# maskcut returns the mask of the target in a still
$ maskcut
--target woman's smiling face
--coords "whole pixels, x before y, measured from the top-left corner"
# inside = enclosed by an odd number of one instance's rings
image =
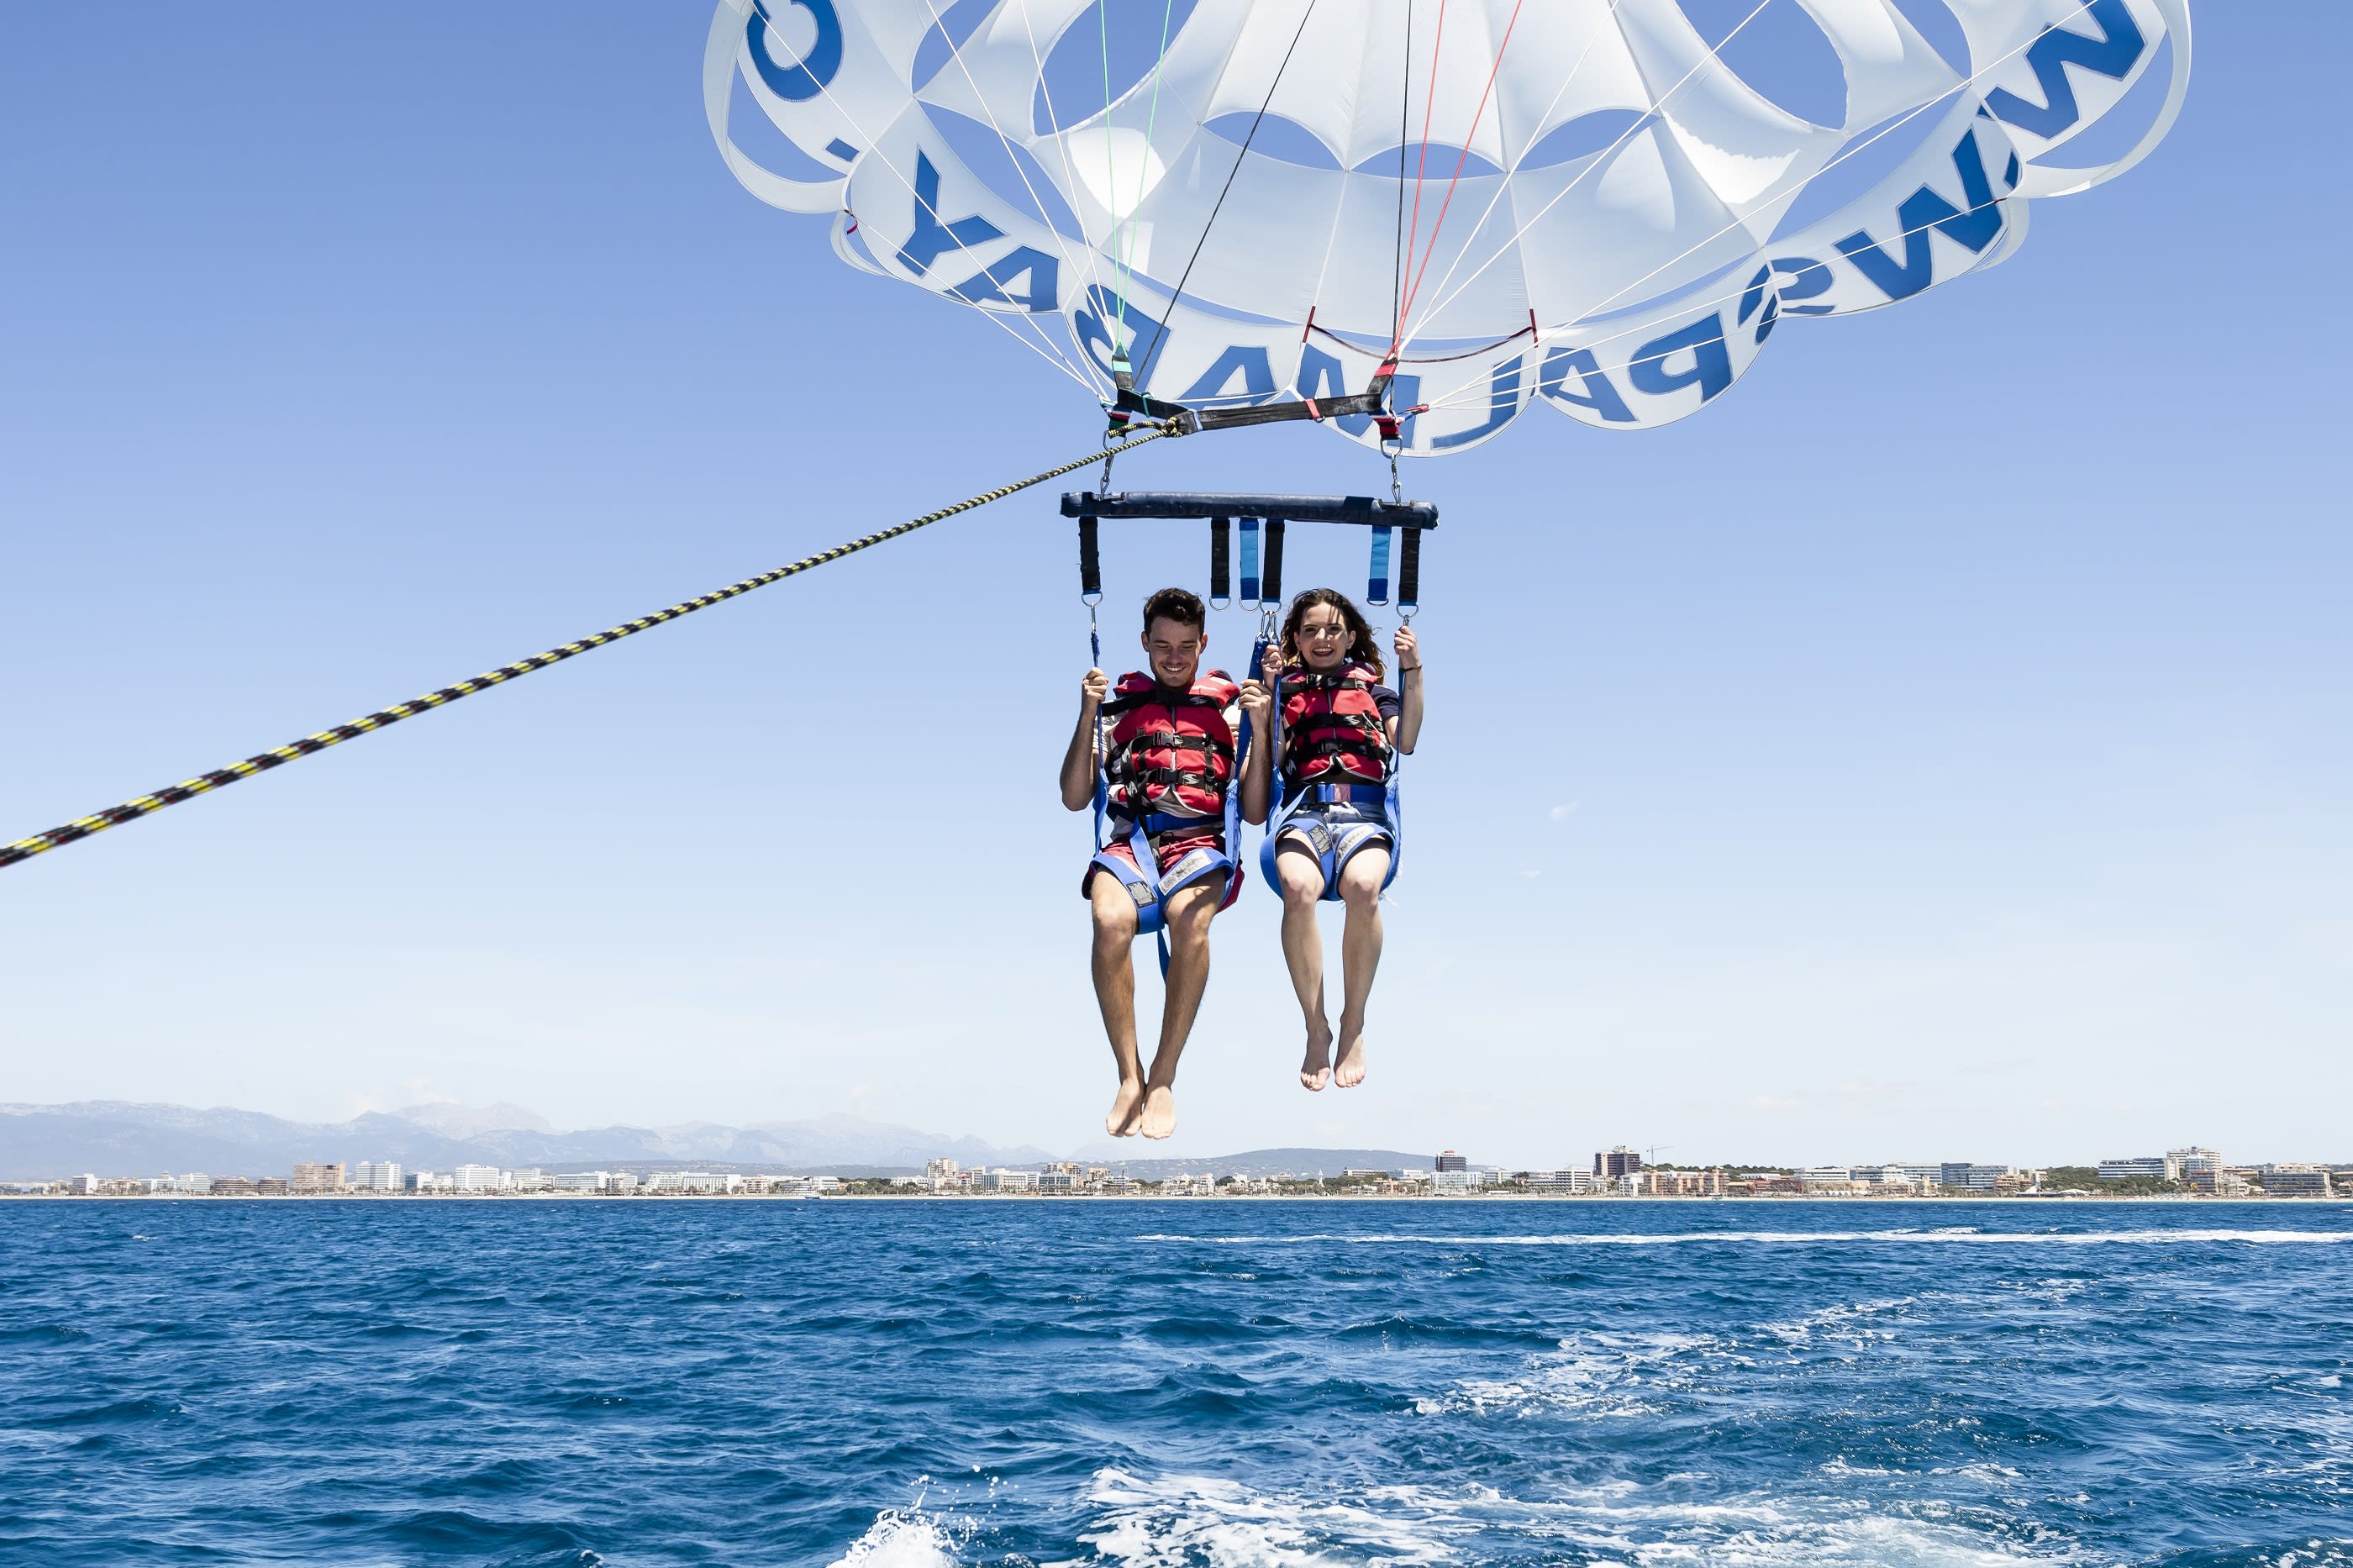
[[[1327,672],[1343,665],[1352,642],[1346,622],[1337,606],[1320,604],[1306,609],[1296,631],[1297,643],[1305,665],[1312,669]]]

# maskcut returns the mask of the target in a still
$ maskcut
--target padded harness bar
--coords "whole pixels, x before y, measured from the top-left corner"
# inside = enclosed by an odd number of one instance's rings
[[[1219,518],[1258,518],[1301,521],[1399,527],[1409,531],[1408,552],[1413,551],[1412,532],[1439,526],[1439,510],[1435,503],[1385,501],[1370,496],[1331,497],[1208,492],[1124,491],[1102,494],[1082,491],[1063,494],[1060,511],[1064,518],[1214,520]]]

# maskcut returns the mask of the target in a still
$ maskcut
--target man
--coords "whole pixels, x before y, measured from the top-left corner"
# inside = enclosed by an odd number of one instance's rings
[[[1060,769],[1061,800],[1073,812],[1093,804],[1099,768],[1106,792],[1109,829],[1082,883],[1092,915],[1092,975],[1121,1082],[1105,1127],[1113,1135],[1165,1139],[1176,1129],[1173,1079],[1208,980],[1210,921],[1240,889],[1235,844],[1228,842],[1229,793],[1240,783],[1240,815],[1254,824],[1265,821],[1268,785],[1262,774],[1246,771],[1240,740],[1244,712],[1263,734],[1271,701],[1256,679],[1238,687],[1221,672],[1199,668],[1207,645],[1205,606],[1191,592],[1169,587],[1145,601],[1142,641],[1150,670],[1124,675],[1115,686],[1100,668],[1084,676],[1078,721]],[[1140,931],[1163,931],[1168,953],[1159,1046],[1146,1076],[1137,1053],[1132,943]]]

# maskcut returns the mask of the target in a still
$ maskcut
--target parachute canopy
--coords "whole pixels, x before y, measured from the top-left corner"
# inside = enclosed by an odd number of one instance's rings
[[[842,259],[985,311],[1103,397],[1118,366],[1152,397],[1212,409],[1362,392],[1391,356],[1407,453],[1438,455],[1483,442],[1537,401],[1588,425],[1635,429],[1686,416],[1725,392],[1786,318],[1851,313],[1898,301],[2009,257],[2023,239],[2031,200],[2078,192],[2130,168],[2164,136],[2186,93],[2190,51],[2188,0],[721,0],[705,52],[705,105],[723,157],[749,191],[780,208],[831,216]],[[1331,420],[1355,440],[1378,440],[1373,419]]]

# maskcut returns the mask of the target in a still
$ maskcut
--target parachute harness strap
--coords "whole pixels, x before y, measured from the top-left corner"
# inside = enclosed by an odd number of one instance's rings
[[[616,641],[846,557],[1097,462],[1098,453],[1090,454],[647,616],[374,713],[0,847],[0,869],[185,801]],[[1122,446],[1142,445],[1175,433],[1164,424],[1141,430]]]

